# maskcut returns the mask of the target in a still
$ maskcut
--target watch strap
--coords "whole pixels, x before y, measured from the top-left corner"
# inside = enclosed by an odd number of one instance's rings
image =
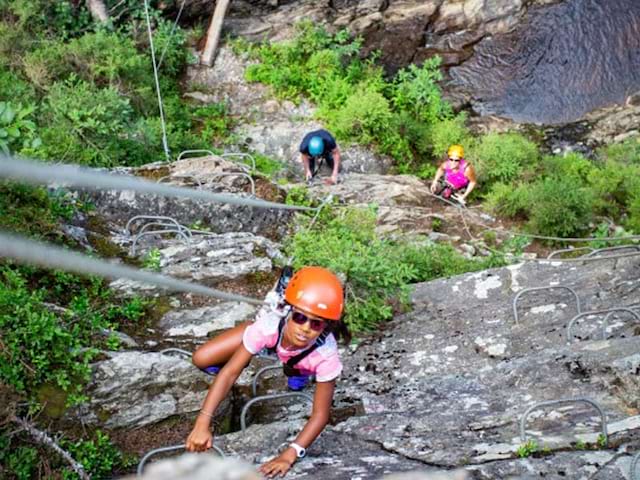
[[[290,447],[294,449],[296,452],[298,458],[303,458],[306,454],[306,449],[298,444],[294,442],[290,443]]]

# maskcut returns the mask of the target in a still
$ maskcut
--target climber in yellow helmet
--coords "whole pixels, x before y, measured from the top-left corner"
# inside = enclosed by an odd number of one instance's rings
[[[446,160],[440,165],[432,182],[430,187],[430,191],[445,198],[452,198],[460,203],[464,205],[468,196],[476,186],[477,182],[475,170],[471,164],[464,159],[464,148],[460,145],[453,145],[448,148]]]

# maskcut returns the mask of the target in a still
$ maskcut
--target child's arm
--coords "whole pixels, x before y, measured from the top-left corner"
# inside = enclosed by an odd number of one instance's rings
[[[312,444],[325,427],[329,420],[330,412],[335,386],[335,380],[327,382],[317,382],[313,405],[312,414],[303,429],[296,438],[294,442],[305,449]],[[297,453],[292,447],[288,447],[277,457],[261,466],[260,472],[271,478],[277,475],[284,475],[291,467],[297,459]]]
[[[211,448],[213,440],[210,424],[216,410],[219,405],[226,396],[235,382],[251,359],[252,355],[242,344],[235,352],[231,358],[221,370],[212,383],[207,394],[200,413],[197,418],[194,426],[186,442],[186,449],[189,451],[204,451]]]

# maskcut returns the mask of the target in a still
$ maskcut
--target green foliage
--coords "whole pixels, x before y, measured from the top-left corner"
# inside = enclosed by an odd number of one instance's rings
[[[555,155],[548,155],[542,158],[542,164],[545,174],[552,176],[570,178],[577,182],[585,184],[591,175],[596,171],[596,167],[592,162],[576,152],[572,152],[561,156]]]
[[[599,156],[608,160],[624,165],[640,165],[640,136],[636,136],[619,143],[615,143],[605,146],[598,150]]]
[[[35,125],[33,121],[28,118],[34,111],[34,107],[27,107],[23,108],[21,104],[15,106],[8,102],[0,102],[0,152],[8,154],[14,151],[18,151],[22,148],[37,148],[40,144],[40,140],[35,135]]]
[[[6,473],[8,477],[17,480],[29,480],[33,478],[34,471],[36,468],[39,454],[36,448],[24,446],[13,446],[9,437],[0,434],[0,473]]]
[[[70,402],[78,401],[83,385],[90,375],[89,361],[95,354],[95,349],[85,348],[83,341],[94,329],[103,326],[99,324],[84,325],[72,321],[71,315],[60,317],[50,311],[42,304],[44,292],[28,288],[26,281],[18,272],[3,267],[0,271],[3,280],[0,284],[0,333],[3,339],[3,349],[0,353],[0,379],[22,393],[34,392],[39,385],[50,383],[70,394]]]
[[[255,152],[251,154],[254,157],[256,165],[256,170],[261,173],[267,176],[272,178],[275,174],[284,169],[286,165],[282,162],[278,160],[268,156]]]
[[[395,308],[399,308],[406,304],[408,292],[406,284],[501,265],[501,259],[491,258],[479,262],[465,259],[451,247],[439,245],[416,246],[400,242],[379,239],[375,233],[376,214],[373,208],[366,209],[346,208],[331,211],[320,216],[312,228],[301,225],[286,247],[287,254],[295,258],[294,266],[298,268],[304,265],[320,265],[345,275],[347,283],[346,292],[345,321],[352,332],[366,331],[375,328],[377,324],[391,318]]]
[[[593,195],[591,191],[582,187],[571,178],[547,178],[535,184],[532,189],[531,197],[534,203],[530,208],[528,225],[531,231],[543,235],[565,237],[576,236],[583,232],[592,218]]]
[[[607,448],[607,438],[603,433],[599,434],[597,440],[597,444],[599,448]]]
[[[419,171],[424,176],[432,172],[415,159],[416,155],[430,154],[429,127],[431,123],[451,117],[451,109],[443,100],[437,82],[442,78],[439,70],[440,60],[436,58],[429,59],[420,67],[414,65],[400,71],[395,80],[389,82],[384,79],[382,68],[375,66],[376,53],[367,59],[360,58],[361,39],[352,40],[346,31],[331,35],[321,28],[315,27],[309,20],[298,24],[298,36],[291,41],[274,44],[251,45],[241,40],[235,41],[234,48],[245,53],[252,59],[258,61],[247,68],[245,75],[248,81],[261,82],[271,85],[277,96],[298,101],[305,94],[318,105],[317,115],[336,136],[340,140],[375,146],[380,152],[395,157],[400,172]]]
[[[491,186],[490,192],[485,196],[485,204],[488,209],[500,215],[511,218],[526,218],[532,204],[530,188],[526,185],[522,185],[518,186],[513,184],[496,183]]]
[[[231,131],[235,125],[233,118],[228,115],[226,103],[215,103],[208,105],[195,108],[192,113],[192,117],[195,129],[204,142],[211,145],[222,146],[230,142],[232,139]]]
[[[0,182],[0,228],[15,232],[25,233],[36,236],[47,235],[51,237],[56,232],[59,219],[64,217],[68,218],[69,210],[67,199],[42,187],[33,187],[25,185],[5,182]]]
[[[94,434],[94,438],[89,440],[79,440],[74,442],[68,441],[61,442],[61,446],[67,450],[75,460],[82,464],[86,471],[91,477],[96,479],[105,478],[110,478],[114,468],[124,464],[123,455],[111,442],[108,435],[97,429]],[[77,474],[70,469],[65,469],[62,478],[65,480],[74,480],[78,478]]]
[[[390,95],[392,102],[398,111],[411,112],[416,120],[430,124],[443,119],[451,117],[452,111],[451,106],[443,101],[441,91],[437,84],[443,78],[439,68],[441,61],[440,57],[435,56],[425,61],[421,67],[412,64],[398,72],[390,88]]]
[[[489,184],[499,181],[506,183],[517,180],[534,167],[538,157],[537,146],[518,133],[510,133],[502,134],[492,133],[483,137],[469,157],[476,160],[479,177],[484,183]]]
[[[526,458],[539,451],[538,443],[534,440],[530,440],[525,443],[519,446],[516,453],[519,458]]]
[[[467,115],[463,112],[456,115],[438,120],[432,123],[429,129],[429,140],[430,152],[434,158],[441,158],[452,144],[460,144],[469,148],[473,143],[471,133],[465,125]]]
[[[161,254],[158,248],[151,248],[147,253],[144,258],[143,263],[143,267],[153,271],[160,271],[161,267]]]

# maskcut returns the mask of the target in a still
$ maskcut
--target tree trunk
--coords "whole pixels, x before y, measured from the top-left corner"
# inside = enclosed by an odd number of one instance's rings
[[[97,22],[103,23],[108,21],[109,17],[106,6],[102,0],[87,0],[86,3],[89,10],[94,20]]]
[[[200,59],[201,65],[212,66],[216,52],[222,28],[223,21],[230,2],[230,0],[217,0],[212,20],[207,33],[206,43]]]

